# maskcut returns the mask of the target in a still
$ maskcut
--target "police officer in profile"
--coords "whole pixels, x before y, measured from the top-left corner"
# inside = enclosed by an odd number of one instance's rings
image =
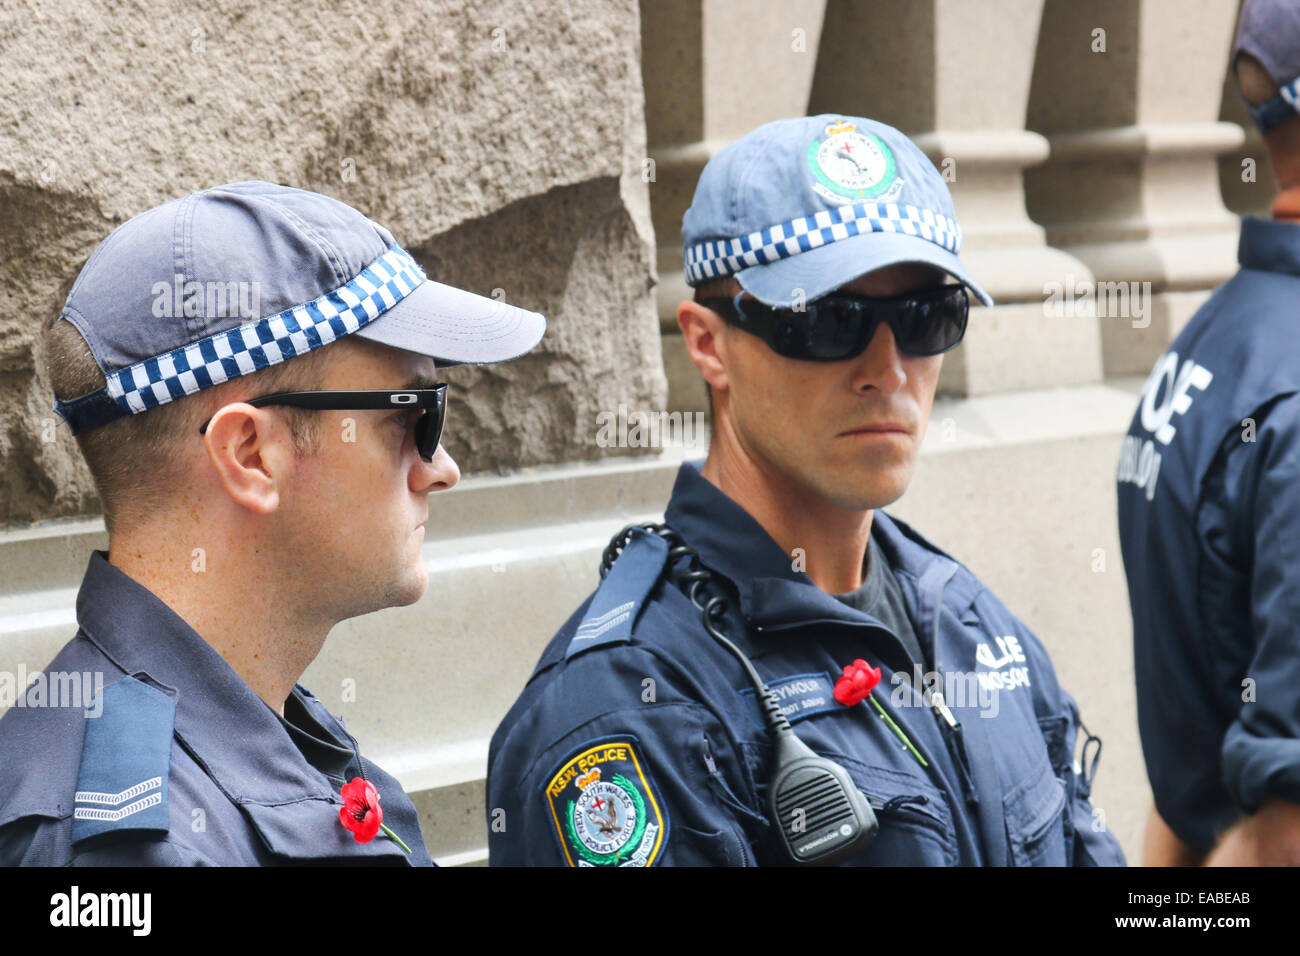
[[[488,785],[490,858],[493,865],[762,865],[808,863],[936,865],[1121,865],[1118,841],[1095,823],[1089,799],[1094,766],[1074,769],[1075,744],[1085,736],[1074,701],[1059,685],[1042,644],[966,568],[881,508],[901,497],[913,473],[945,352],[963,338],[970,293],[991,304],[957,259],[960,236],[947,186],[919,148],[895,129],[866,118],[824,115],[770,123],[722,149],[704,169],[683,225],[686,273],[696,295],[677,309],[687,349],[710,389],[714,425],[708,458],[681,468],[661,526],[628,529],[610,543],[601,585],[557,633],[490,744]]]
[[[430,281],[388,231],[339,201],[309,191],[245,181],[195,193],[134,216],[102,242],[84,266],[45,342],[59,412],[70,426],[97,484],[109,534],[109,550],[93,552],[75,605],[80,630],[45,669],[45,675],[92,675],[101,690],[90,707],[67,707],[31,690],[0,719],[0,862],[11,865],[232,865],[333,864],[431,865],[414,806],[395,779],[365,758],[339,719],[297,682],[339,620],[419,600],[429,583],[422,554],[428,495],[458,482],[457,466],[439,444],[447,399],[434,364],[499,362],[529,351],[544,333],[544,317]]]
[[[1263,139],[1281,190],[1273,202],[1271,219],[1244,218],[1238,248],[1240,270],[1198,310],[1155,365],[1124,443],[1117,477],[1119,526],[1133,618],[1139,729],[1153,796],[1144,849],[1146,865],[1300,865],[1300,658],[1296,641],[1300,615],[1300,254],[1300,7],[1289,0],[1245,0],[1233,50],[1234,73],[1241,94]]]

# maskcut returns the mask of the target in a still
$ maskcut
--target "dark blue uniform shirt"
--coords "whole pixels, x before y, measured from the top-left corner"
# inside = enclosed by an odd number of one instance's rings
[[[758,672],[779,697],[795,731],[813,750],[842,764],[874,808],[881,831],[853,864],[938,865],[1008,863],[1016,865],[1123,864],[1121,847],[1089,804],[1091,776],[1073,769],[1079,716],[1039,641],[967,570],[901,523],[876,510],[874,529],[904,595],[910,619],[926,644],[942,683],[914,671],[905,648],[881,622],[821,591],[749,514],[687,464],[679,474],[665,520],[720,578],[714,593],[732,593],[721,629],[751,657]],[[785,861],[764,809],[771,748],[752,686],[738,661],[705,633],[698,610],[672,580],[661,578],[640,598],[606,607],[601,598],[630,553],[626,549],[600,590],[580,608],[548,646],[525,689],[494,735],[489,753],[488,800],[490,860],[495,865],[777,864]],[[882,668],[875,697],[930,765],[926,768],[867,702],[846,708],[832,697],[834,680],[857,657]],[[921,698],[927,688],[947,695],[952,723]]]
[[[360,756],[354,740],[332,714],[301,685],[294,688],[282,721],[202,638],[158,598],[95,552],[76,601],[79,632],[0,721],[0,865],[59,865],[430,865],[415,809],[397,781]],[[339,783],[356,775],[372,781],[380,795],[384,822],[413,850],[410,856],[383,834],[362,845],[340,823]]]
[[[1141,741],[1157,809],[1173,831],[1194,850],[1204,853],[1242,813],[1252,813],[1270,796],[1300,803],[1300,471],[1300,225],[1249,218],[1243,222],[1239,251],[1240,271],[1195,314],[1154,368],[1123,446],[1118,475],[1119,524],[1134,624],[1134,656]]]

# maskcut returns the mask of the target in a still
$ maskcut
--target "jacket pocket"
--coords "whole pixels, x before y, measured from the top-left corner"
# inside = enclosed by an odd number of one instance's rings
[[[670,848],[665,859],[668,864],[679,866],[743,867],[756,865],[752,852],[746,842],[735,832],[729,830],[707,831],[698,830],[685,825],[679,825],[675,831],[676,844]]]
[[[878,832],[872,842],[862,854],[845,864],[851,866],[955,866],[959,858],[951,815],[941,793],[927,781],[913,774],[885,768],[870,767],[845,756],[827,754],[848,771],[855,784],[867,798],[877,818]]]
[[[1066,810],[1063,814],[1063,837],[1065,844],[1065,866],[1074,866],[1075,826],[1072,809],[1082,784],[1079,777],[1074,773],[1072,749],[1075,735],[1070,732],[1071,722],[1069,715],[1053,717],[1040,717],[1038,721],[1040,730],[1046,744],[1053,772],[1062,785],[1065,797]]]
[[[1016,866],[1065,866],[1069,863],[1066,852],[1064,811],[1066,803],[1065,787],[1055,775],[1049,762],[1045,758],[1027,777],[1002,799],[1012,862]]]
[[[862,853],[841,866],[956,866],[959,860],[957,838],[952,816],[945,798],[927,779],[907,771],[869,765],[830,748],[809,743],[816,753],[837,763],[848,772],[852,781],[867,799],[877,819],[877,835]],[[767,781],[771,756],[771,743],[750,741],[742,745],[754,774],[759,801],[766,807]],[[760,864],[790,865],[790,861],[777,846],[779,840],[769,826]]]

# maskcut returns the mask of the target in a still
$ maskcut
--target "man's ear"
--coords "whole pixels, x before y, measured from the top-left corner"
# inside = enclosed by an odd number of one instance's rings
[[[688,354],[705,380],[712,389],[722,392],[727,390],[729,382],[726,368],[727,350],[725,321],[712,310],[691,300],[685,300],[678,305],[677,318]]]
[[[1232,65],[1242,97],[1254,106],[1258,106],[1277,94],[1279,88],[1260,61],[1249,53],[1241,52],[1236,57]]]
[[[290,467],[289,446],[277,432],[278,423],[271,413],[245,403],[233,403],[222,407],[211,418],[203,436],[209,460],[227,494],[239,505],[257,514],[270,514],[279,506],[279,486]]]

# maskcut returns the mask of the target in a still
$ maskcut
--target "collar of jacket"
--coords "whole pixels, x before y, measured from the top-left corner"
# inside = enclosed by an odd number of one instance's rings
[[[1293,220],[1270,220],[1252,216],[1243,217],[1238,249],[1238,260],[1242,268],[1300,276],[1300,226]]]
[[[821,621],[833,621],[857,626],[872,619],[817,587],[807,573],[794,569],[794,562],[752,516],[701,474],[702,461],[684,463],[680,468],[664,519],[699,555],[705,566],[729,579],[738,591],[742,615],[759,630],[779,630]],[[906,525],[875,509],[872,528],[899,576],[917,628],[931,633],[940,600],[960,615],[973,601],[981,586],[961,565]]]
[[[77,619],[84,635],[127,675],[146,676],[174,695],[177,704],[174,731],[181,744],[245,816],[272,853],[295,859],[395,856],[405,858],[405,852],[388,838],[358,844],[337,818],[342,802],[326,778],[308,763],[272,710],[203,638],[158,597],[108,561],[106,552],[94,551],[76,601]],[[303,688],[296,684],[293,692],[310,711]]]

